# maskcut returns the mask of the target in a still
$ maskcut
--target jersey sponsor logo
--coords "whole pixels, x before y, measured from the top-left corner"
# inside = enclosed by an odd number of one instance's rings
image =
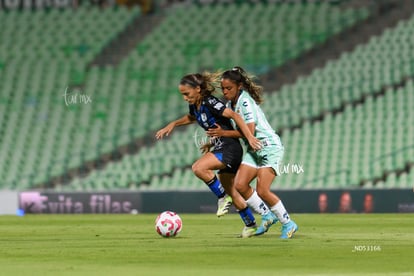
[[[246,120],[249,120],[253,119],[253,116],[252,112],[247,112],[243,114]]]
[[[220,102],[217,102],[214,106],[215,109],[217,110],[221,110],[224,106],[224,104]]]
[[[216,103],[218,101],[214,98],[209,98],[208,101],[208,103],[212,105]]]

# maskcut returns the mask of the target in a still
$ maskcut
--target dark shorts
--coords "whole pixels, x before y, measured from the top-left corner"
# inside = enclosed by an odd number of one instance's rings
[[[218,173],[230,173],[235,174],[237,171],[241,163],[243,156],[243,149],[240,143],[225,143],[220,147],[216,149],[216,147],[212,152],[216,157],[219,160],[224,164],[225,164],[226,168],[219,170]]]

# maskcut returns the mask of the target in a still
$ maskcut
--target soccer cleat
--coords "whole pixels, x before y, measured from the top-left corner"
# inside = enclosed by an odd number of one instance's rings
[[[278,221],[277,217],[271,212],[267,213],[269,214],[263,215],[262,216],[261,225],[257,228],[256,235],[261,235],[268,231],[269,228]]]
[[[228,195],[227,195],[223,197],[218,199],[218,207],[216,215],[219,217],[223,216],[229,212],[229,209],[232,204],[232,198]]]
[[[240,236],[242,238],[247,238],[253,236],[255,236],[256,235],[257,227],[256,225],[252,226],[246,226],[244,227]]]
[[[293,220],[290,220],[289,222],[283,225],[281,231],[282,233],[280,237],[282,239],[287,239],[292,238],[294,233],[298,230],[298,226],[297,225]]]

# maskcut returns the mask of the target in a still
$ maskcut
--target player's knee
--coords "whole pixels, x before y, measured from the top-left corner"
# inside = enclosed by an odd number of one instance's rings
[[[192,169],[193,173],[197,176],[200,176],[202,173],[202,168],[197,162],[192,165]]]
[[[235,181],[234,184],[235,188],[239,193],[243,194],[247,192],[248,191],[248,187],[245,186],[247,185],[243,185],[245,184],[239,181]]]

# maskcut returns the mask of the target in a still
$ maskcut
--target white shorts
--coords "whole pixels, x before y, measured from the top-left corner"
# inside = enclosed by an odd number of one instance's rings
[[[266,146],[260,150],[255,152],[253,151],[247,151],[243,158],[242,164],[243,164],[259,169],[257,168],[271,167],[275,171],[277,175],[280,175],[279,167],[282,161],[284,153],[284,147],[276,146],[270,145],[272,146]]]

